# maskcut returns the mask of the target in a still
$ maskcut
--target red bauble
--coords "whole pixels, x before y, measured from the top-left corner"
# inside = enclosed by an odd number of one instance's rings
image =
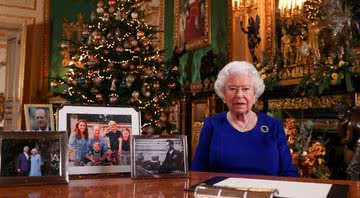
[[[168,86],[170,89],[175,89],[176,87],[176,83],[172,82],[174,83],[169,83]]]
[[[101,101],[103,100],[103,98],[102,94],[98,93],[99,94],[96,94],[95,98],[96,96],[96,100]]]
[[[133,12],[132,11],[131,16],[133,19],[137,19],[138,17],[138,13],[137,12]]]
[[[97,13],[101,14],[104,13],[104,9],[100,7],[101,8],[97,8]]]
[[[128,63],[126,62],[122,63],[121,62],[121,67],[125,69],[126,68],[128,67]]]
[[[95,38],[96,40],[100,40],[102,38],[101,34],[96,34]]]
[[[138,42],[137,40],[133,39],[130,41],[130,44],[133,46],[137,46]]]
[[[110,8],[109,6],[108,12],[110,13],[114,13],[115,12],[115,8],[111,6]]]
[[[120,97],[116,94],[114,94],[110,96],[109,100],[111,104],[113,104],[117,102],[119,98]]]
[[[158,81],[154,83],[153,86],[155,90],[159,90],[160,86],[160,85]]]
[[[108,1],[109,6],[114,6],[116,4],[116,0],[109,0],[109,3]]]
[[[97,7],[101,8],[104,7],[104,2],[103,1],[100,1],[97,3]]]

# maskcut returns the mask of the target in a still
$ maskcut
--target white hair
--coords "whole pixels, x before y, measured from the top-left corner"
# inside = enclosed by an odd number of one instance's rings
[[[115,121],[111,120],[108,122],[108,125],[117,124]]]
[[[248,75],[252,81],[255,91],[255,100],[257,100],[263,93],[265,89],[265,85],[263,80],[254,66],[248,62],[244,61],[232,61],[223,67],[219,73],[215,82],[214,87],[216,93],[223,101],[224,99],[224,89],[225,83],[231,75],[237,74],[238,75],[242,74],[244,75]]]

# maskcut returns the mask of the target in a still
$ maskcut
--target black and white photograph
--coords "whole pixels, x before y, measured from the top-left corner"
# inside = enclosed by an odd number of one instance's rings
[[[50,133],[46,132],[7,132],[0,132],[0,147],[1,151],[0,180],[5,180],[10,179],[9,183],[13,182],[15,183],[22,178],[30,181],[34,180],[34,184],[47,179],[43,178],[50,178],[55,181],[64,182],[67,180],[66,169],[66,147],[64,144],[67,138],[65,132],[54,132]],[[14,180],[10,178],[18,178]]]
[[[26,128],[27,130],[38,131],[55,131],[54,122],[53,108],[51,104],[25,104],[24,107],[25,118]]]
[[[130,172],[130,164],[131,160],[130,153],[130,136],[140,134],[139,124],[140,120],[139,113],[132,108],[116,107],[82,106],[63,106],[58,113],[58,122],[59,130],[66,130],[68,137],[68,155],[69,175],[111,173]]]
[[[131,174],[133,178],[152,177],[185,177],[188,171],[187,164],[187,141],[186,136],[179,135],[179,136],[164,137],[158,136],[133,136],[131,144],[132,158],[132,170]]]

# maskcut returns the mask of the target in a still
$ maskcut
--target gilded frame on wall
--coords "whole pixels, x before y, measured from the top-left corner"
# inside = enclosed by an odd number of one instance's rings
[[[175,0],[174,3],[174,46],[181,47],[184,43],[187,50],[193,50],[209,45],[211,42],[211,9],[210,0],[205,0],[195,1],[190,4],[191,0]]]
[[[163,49],[164,47],[164,16],[165,4],[165,0],[148,0],[150,1],[145,1],[144,5],[145,11],[145,17],[146,23],[147,23],[152,26],[157,26],[159,31],[156,35],[156,39],[152,42],[158,47],[156,48]]]
[[[208,99],[198,99],[200,100],[195,100],[192,102],[191,109],[192,110],[191,117],[191,158],[193,158],[195,153],[196,147],[197,146],[200,135],[201,129],[203,125],[205,118],[210,115],[211,110],[210,109],[210,100]]]
[[[181,101],[177,100],[173,102],[172,105],[169,106],[168,111],[168,121],[173,125],[176,127],[176,131],[180,133],[181,133],[180,128],[181,123],[180,120],[180,102]]]
[[[264,10],[264,12],[256,12],[260,17],[260,32],[261,42],[258,48],[259,51],[263,51],[270,56],[274,55],[275,51],[275,0],[265,0],[263,1],[258,1],[258,6],[257,10]],[[235,45],[234,39],[236,35],[236,28],[234,27],[235,23],[235,12],[233,9],[232,1],[228,1],[228,39],[228,43],[229,49],[228,47],[229,60],[234,60],[234,52],[236,52],[235,47],[247,47],[244,45]]]
[[[71,22],[66,18],[62,19],[64,20],[63,24],[62,45],[61,54],[63,58],[62,63],[63,66],[68,66],[70,63],[72,59],[71,58],[71,54],[73,54],[76,50],[73,43],[76,42],[80,41],[82,33],[84,29],[84,17],[82,13],[78,13],[76,19],[77,17],[77,22]]]

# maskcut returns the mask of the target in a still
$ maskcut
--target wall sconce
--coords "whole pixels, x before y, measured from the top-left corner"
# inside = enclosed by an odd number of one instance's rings
[[[279,0],[278,8],[279,8],[281,13],[281,17],[286,18],[290,18],[299,15],[301,11],[303,5],[306,0]]]
[[[232,7],[233,11],[243,11],[247,10],[256,9],[257,7],[257,0],[232,0]]]

